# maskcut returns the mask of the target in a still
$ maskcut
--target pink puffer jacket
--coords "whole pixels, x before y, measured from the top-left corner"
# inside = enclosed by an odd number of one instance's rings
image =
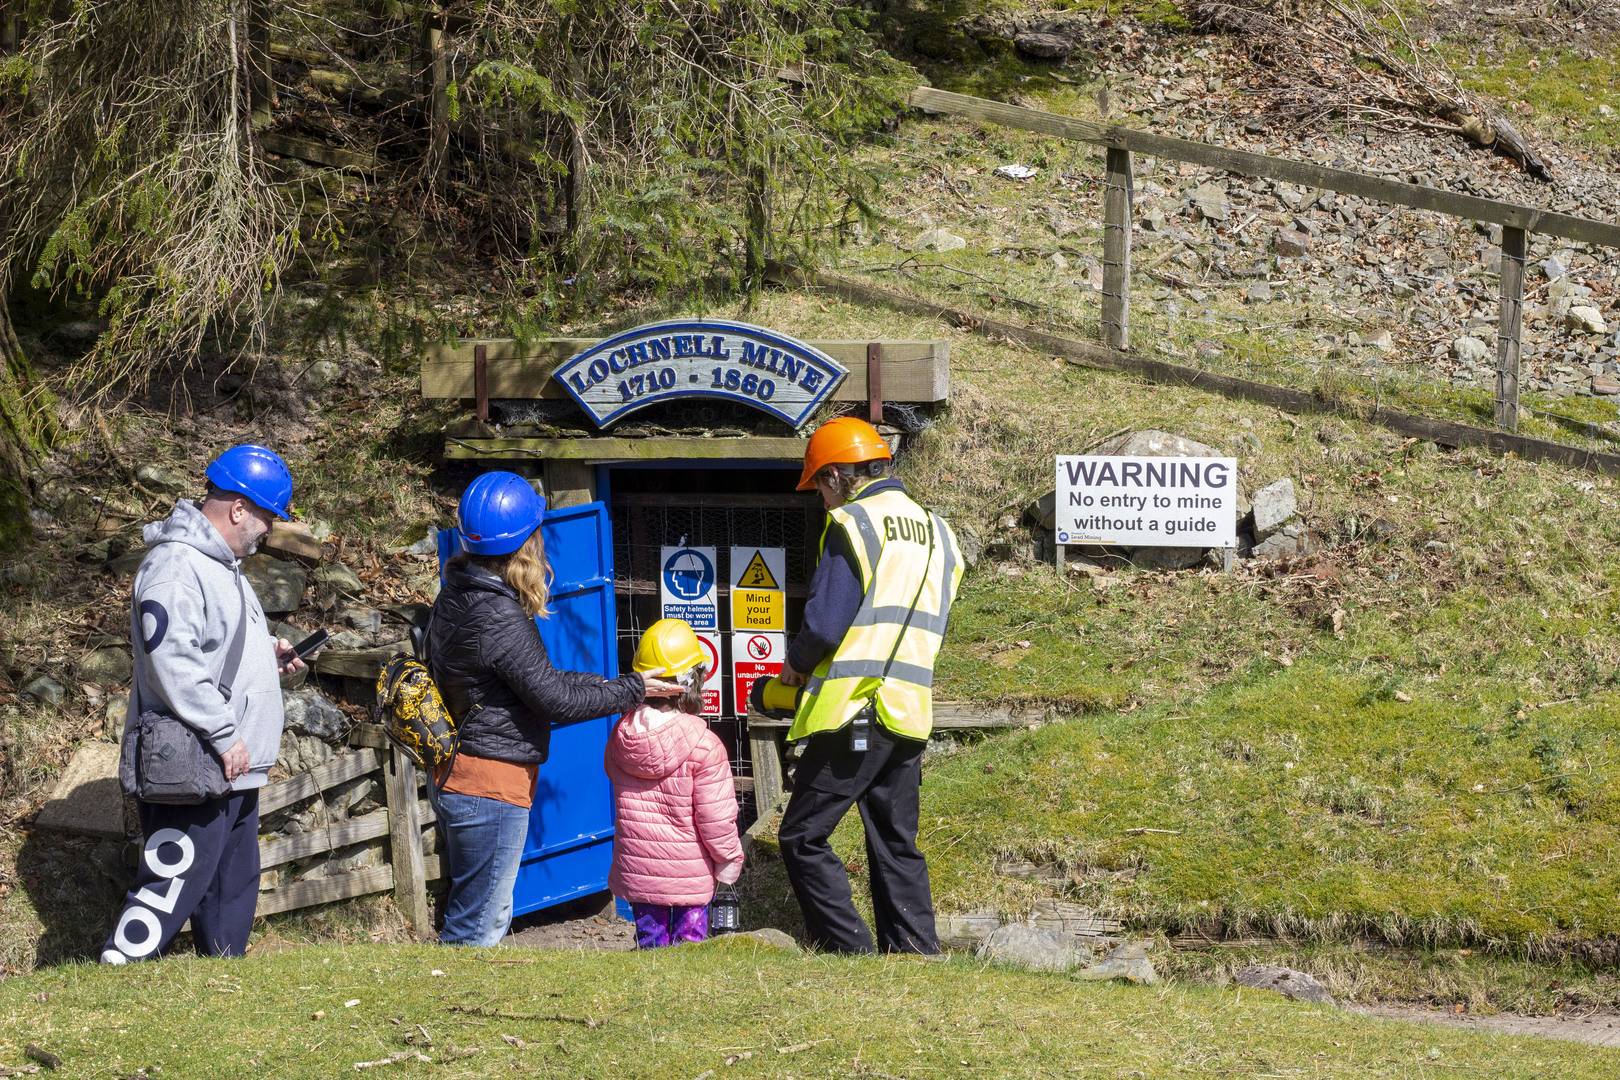
[[[615,728],[606,748],[605,765],[615,793],[616,832],[609,886],[614,895],[631,902],[687,906],[706,904],[712,899],[717,878],[734,882],[741,868],[743,853],[737,830],[737,803],[726,748],[701,718],[683,713],[669,713],[644,705],[625,715]]]

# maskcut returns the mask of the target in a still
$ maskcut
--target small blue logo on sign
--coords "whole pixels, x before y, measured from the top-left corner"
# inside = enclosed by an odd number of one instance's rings
[[[756,326],[721,320],[677,320],[646,325],[605,340],[571,358],[553,372],[553,376],[599,427],[605,427],[627,414],[658,402],[687,397],[717,398],[738,402],[777,417],[797,429],[846,377],[849,371],[821,350],[801,341]]]

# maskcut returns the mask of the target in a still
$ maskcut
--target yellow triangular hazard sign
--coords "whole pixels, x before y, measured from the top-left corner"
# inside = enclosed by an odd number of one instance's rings
[[[737,583],[737,587],[779,590],[781,586],[772,574],[763,557],[762,552],[757,549]]]

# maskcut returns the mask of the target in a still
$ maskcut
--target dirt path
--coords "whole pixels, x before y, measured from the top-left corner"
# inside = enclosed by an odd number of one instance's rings
[[[631,924],[614,915],[610,898],[605,901],[600,895],[523,917],[514,924],[511,934],[502,944],[547,949],[581,949],[627,951],[634,947],[634,936]]]
[[[1392,1004],[1372,1006],[1349,1006],[1350,1010],[1369,1015],[1514,1035],[1527,1035],[1578,1042],[1599,1047],[1620,1048],[1620,1015],[1602,1014],[1586,1017],[1535,1017],[1512,1014],[1499,1014],[1488,1016],[1460,1015],[1441,1010]]]

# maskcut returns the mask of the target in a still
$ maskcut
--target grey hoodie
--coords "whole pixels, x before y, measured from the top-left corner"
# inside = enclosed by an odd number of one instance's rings
[[[231,784],[235,791],[261,787],[277,757],[285,718],[274,645],[263,609],[224,538],[191,501],[181,499],[168,519],[145,525],[143,536],[150,549],[136,573],[132,598],[132,641],[134,680],[126,739],[142,707],[167,711],[196,729],[221,754],[241,739],[248,750],[250,769]],[[226,694],[220,687],[238,629],[243,635],[238,668]]]

